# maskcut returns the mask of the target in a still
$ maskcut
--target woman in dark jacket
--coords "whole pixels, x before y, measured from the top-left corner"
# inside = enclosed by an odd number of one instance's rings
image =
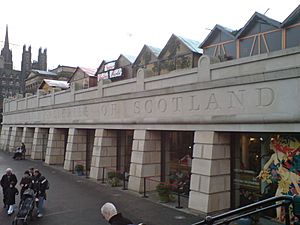
[[[13,175],[12,169],[8,168],[6,170],[6,174],[3,175],[0,182],[3,192],[3,199],[4,207],[5,209],[8,205],[6,201],[7,196],[7,192],[11,184],[14,186],[17,184],[17,179],[15,175],[14,173]]]

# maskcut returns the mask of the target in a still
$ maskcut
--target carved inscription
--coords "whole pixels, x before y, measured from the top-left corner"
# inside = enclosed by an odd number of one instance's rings
[[[245,110],[253,108],[260,108],[269,107],[274,102],[275,98],[274,90],[265,86],[264,88],[259,88],[248,91],[244,89],[236,90],[229,90],[225,92],[210,92],[205,94],[205,95],[201,93],[197,94],[180,96],[170,96],[144,99],[142,100],[135,100],[133,103],[133,113],[136,114],[171,113],[198,112],[196,111],[207,113],[214,111],[219,111],[223,110],[224,113],[236,110]]]

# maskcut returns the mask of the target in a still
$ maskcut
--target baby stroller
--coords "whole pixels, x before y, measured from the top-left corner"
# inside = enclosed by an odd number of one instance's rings
[[[19,223],[21,220],[23,225],[27,225],[28,218],[30,217],[31,219],[33,218],[32,215],[34,207],[35,201],[35,195],[33,190],[29,188],[24,191],[21,202],[20,201],[18,212],[12,223],[12,225],[16,225],[21,223]]]

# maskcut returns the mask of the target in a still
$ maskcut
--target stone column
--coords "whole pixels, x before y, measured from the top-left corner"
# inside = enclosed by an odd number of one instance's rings
[[[4,125],[1,130],[0,145],[1,150],[3,151],[7,151],[8,149],[9,142],[10,136],[10,128],[11,127],[7,126]]]
[[[64,164],[65,144],[65,138],[66,140],[64,129],[52,128],[50,128],[49,133],[48,144],[46,153],[45,162],[47,164],[55,164],[62,165]]]
[[[34,128],[24,127],[22,139],[22,141],[25,145],[26,149],[26,156],[31,156],[32,149],[33,143],[34,133],[35,129]]]
[[[16,148],[21,146],[22,136],[23,132],[23,128],[17,127],[13,127],[11,131],[11,135],[9,145],[9,150],[10,152],[14,152],[16,149]]]
[[[73,129],[69,129],[68,137],[68,141],[66,151],[64,163],[64,169],[70,171],[74,170],[75,166],[78,164],[85,166],[86,162],[86,153],[87,145],[86,140],[87,140],[86,136],[87,134],[86,130],[82,129],[81,129],[71,128]]]
[[[206,214],[223,210],[230,208],[230,135],[226,133],[196,131],[194,137],[194,145],[192,165],[192,169],[189,204],[189,208],[194,209]]]
[[[157,131],[135,130],[134,133],[134,137],[132,149],[131,163],[130,168],[130,173],[128,187],[131,190],[142,192],[144,187],[143,186],[144,177],[148,177],[154,180],[160,181],[161,175],[161,132]],[[158,183],[152,181],[151,183],[148,179],[147,184],[147,191],[154,190]]]
[[[92,159],[90,175],[91,178],[97,179],[101,179],[102,177],[103,172],[103,168],[105,168],[105,175],[109,170],[113,170],[116,169],[117,159],[117,131],[115,130],[96,129],[95,135],[93,152]]]
[[[32,150],[31,154],[31,158],[36,160],[40,160],[40,159],[44,160],[46,154],[46,150],[48,143],[48,139],[49,129],[45,128],[41,128],[37,127],[39,128],[35,128],[33,142]]]

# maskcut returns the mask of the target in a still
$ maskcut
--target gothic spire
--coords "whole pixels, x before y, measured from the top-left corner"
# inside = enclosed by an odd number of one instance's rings
[[[4,48],[9,49],[9,45],[8,32],[8,25],[6,25],[6,30],[5,41]]]
[[[5,41],[4,46],[1,51],[1,56],[3,56],[4,60],[4,68],[7,69],[13,69],[12,55],[12,51],[9,48],[8,31],[8,25],[6,25],[6,30]]]

